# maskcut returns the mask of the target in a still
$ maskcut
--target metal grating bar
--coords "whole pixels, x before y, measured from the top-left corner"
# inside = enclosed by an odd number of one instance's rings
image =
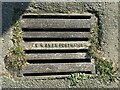
[[[27,59],[30,60],[41,60],[50,59],[48,60],[52,59],[90,59],[90,56],[86,53],[45,53],[47,54],[43,53],[37,53],[33,54],[34,53],[30,54],[26,54]],[[75,60],[73,60],[73,61],[74,61]]]
[[[90,32],[23,32],[23,38],[90,38]]]
[[[54,63],[56,64],[52,63],[53,64],[47,63],[49,64],[30,64],[25,67],[22,71],[22,73],[52,73],[67,72],[77,72],[88,71],[92,71],[90,72],[95,73],[95,70],[92,68],[95,68],[95,65],[90,63]]]
[[[22,28],[90,28],[90,23],[91,23],[90,19],[23,19],[22,18],[21,23]]]

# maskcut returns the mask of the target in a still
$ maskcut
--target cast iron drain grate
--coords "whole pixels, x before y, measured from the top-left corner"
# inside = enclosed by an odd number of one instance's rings
[[[91,58],[89,54],[90,39],[91,37],[90,30],[91,32],[92,15],[84,15],[80,14],[75,15],[75,14],[68,15],[64,14],[58,15],[35,15],[25,14],[27,15],[23,15],[21,19],[21,26],[23,33],[23,40],[24,40],[23,44],[25,52],[27,59],[28,64],[21,70],[21,74],[25,76],[33,76],[53,74],[57,75],[62,74],[69,74],[73,73],[78,72],[95,73],[95,65],[91,62]]]

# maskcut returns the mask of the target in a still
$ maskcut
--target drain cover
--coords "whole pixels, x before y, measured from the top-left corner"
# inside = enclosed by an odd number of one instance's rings
[[[92,19],[91,20],[92,15],[80,15],[82,14],[76,15],[68,15],[64,14],[58,15],[35,15],[25,14],[27,15],[23,15],[21,19],[21,26],[23,33],[23,44],[25,52],[27,59],[28,64],[21,70],[22,75],[26,76],[28,75],[32,75],[34,76],[40,74],[38,75],[58,74],[68,74],[78,72],[84,72],[95,73],[95,66],[91,61],[91,57],[90,59],[89,52],[90,40],[91,36],[90,34]]]

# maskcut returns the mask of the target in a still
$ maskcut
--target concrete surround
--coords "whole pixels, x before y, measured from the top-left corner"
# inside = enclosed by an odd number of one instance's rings
[[[103,50],[107,59],[110,61],[114,62],[114,67],[117,68],[120,66],[118,62],[119,62],[118,53],[118,29],[118,2],[74,2],[54,2],[56,3],[51,2],[47,2],[31,3],[24,3],[2,2],[2,29],[0,28],[2,31],[0,38],[0,73],[2,80],[1,78],[3,84],[2,84],[4,88],[16,88],[14,87],[23,88],[70,88],[69,81],[68,81],[65,79],[56,79],[42,80],[38,78],[35,79],[34,77],[27,79],[29,78],[20,78],[15,79],[9,75],[9,73],[5,68],[4,61],[4,57],[8,50],[12,45],[11,39],[12,35],[11,28],[12,23],[13,13],[15,10],[27,10],[24,12],[39,13],[90,13],[95,14],[98,19],[98,23],[99,27],[98,26],[99,38],[99,44],[101,48],[101,50]],[[108,88],[118,88],[119,82],[114,83],[107,85],[102,85],[96,79],[93,79],[86,81],[75,87],[78,88],[82,88],[80,87],[87,88],[95,88],[95,87],[99,88],[103,87]],[[19,17],[15,20],[19,20],[20,17]],[[1,18],[0,20],[1,22]]]

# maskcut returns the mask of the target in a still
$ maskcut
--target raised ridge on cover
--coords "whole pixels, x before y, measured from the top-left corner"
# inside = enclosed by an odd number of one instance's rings
[[[64,50],[75,49],[79,50],[80,49],[88,49],[90,45],[90,42],[84,41],[74,41],[76,42],[72,41],[67,42],[69,41],[61,41],[63,42],[59,41],[44,41],[46,42],[40,41],[42,42],[23,42],[23,46],[25,49],[26,50]]]

